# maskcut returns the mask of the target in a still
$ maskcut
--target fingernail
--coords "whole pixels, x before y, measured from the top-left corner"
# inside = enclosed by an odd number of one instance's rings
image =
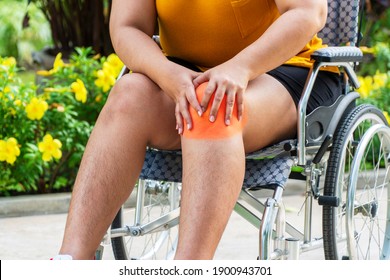
[[[187,129],[190,130],[191,128],[191,124],[187,124]]]
[[[225,122],[226,125],[229,126],[231,122],[230,123],[230,119],[226,119]]]
[[[181,126],[178,130],[178,134],[181,135],[182,134],[182,130]]]
[[[178,130],[178,124],[176,124],[176,130]]]
[[[209,118],[210,123],[211,122],[214,122],[215,121],[215,117],[211,115]]]
[[[202,110],[198,110],[198,112],[197,112],[199,116],[200,117],[201,117],[203,113]]]

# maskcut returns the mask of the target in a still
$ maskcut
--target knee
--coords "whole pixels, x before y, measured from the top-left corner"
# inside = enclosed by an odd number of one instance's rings
[[[189,130],[186,128],[183,133],[183,137],[197,139],[221,139],[231,137],[237,134],[242,133],[243,127],[243,121],[238,121],[237,107],[234,108],[230,126],[225,124],[225,119],[226,97],[222,100],[220,108],[218,111],[215,121],[211,122],[209,119],[209,115],[211,107],[212,102],[214,97],[212,97],[205,112],[200,117],[194,108],[190,107],[189,111],[192,119],[192,128]],[[208,83],[203,83],[197,87],[196,92],[198,101],[201,102],[205,90]]]
[[[104,107],[103,111],[111,116],[127,115],[136,113],[140,108],[145,108],[144,106],[147,101],[146,94],[147,96],[147,79],[141,75],[137,74],[127,74],[117,81],[110,93],[106,103]]]

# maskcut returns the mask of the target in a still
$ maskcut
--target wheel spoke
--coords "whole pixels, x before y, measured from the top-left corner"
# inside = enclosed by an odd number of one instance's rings
[[[122,237],[113,244],[114,255],[122,256],[126,259],[172,259],[176,249],[177,242],[178,226],[161,227],[159,224],[160,230],[154,231],[147,233],[142,231],[140,235]],[[140,220],[141,224],[135,225],[130,218],[135,215],[126,215],[125,220],[127,224],[141,227],[148,224],[153,223],[162,216],[167,214],[171,211],[175,210],[179,205],[181,187],[176,184],[157,182],[154,184],[148,182],[145,187],[144,198],[140,199],[144,201],[144,207],[141,207],[142,216]],[[137,208],[130,210],[133,213]]]

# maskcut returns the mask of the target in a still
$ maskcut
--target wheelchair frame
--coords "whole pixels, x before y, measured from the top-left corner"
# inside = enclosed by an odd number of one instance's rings
[[[388,185],[390,153],[390,128],[380,111],[372,106],[355,107],[355,101],[359,96],[349,88],[359,88],[359,82],[352,66],[361,60],[363,55],[357,47],[351,46],[329,47],[316,51],[312,57],[315,61],[309,73],[298,108],[297,139],[289,149],[280,152],[293,160],[293,165],[301,168],[301,172],[306,181],[304,220],[303,231],[286,220],[284,206],[282,202],[284,184],[274,184],[252,188],[243,188],[235,206],[234,211],[259,230],[259,259],[298,259],[301,253],[320,248],[326,243],[325,258],[370,259],[368,258],[390,259],[390,191]],[[181,184],[175,181],[169,182],[140,179],[138,185],[134,221],[130,226],[123,223],[121,209],[101,244],[113,243],[115,259],[129,259],[124,242],[125,237],[134,238],[156,234],[162,234],[147,252],[142,251],[140,258],[155,258],[162,245],[169,237],[170,230],[179,225]],[[379,255],[371,256],[369,252],[358,252],[358,240],[353,218],[358,214],[374,221],[378,215],[379,201],[374,197],[356,206],[357,186],[364,157],[378,139],[380,144],[380,154],[378,160],[386,166],[385,179],[378,189],[388,194],[385,198],[385,228],[379,233],[383,233],[383,242],[379,240]],[[344,69],[345,92],[344,99],[326,114],[331,118],[320,125],[327,129],[316,139],[308,139],[310,117],[306,113],[306,108],[314,82],[319,71],[323,66],[336,66]],[[338,241],[338,233],[332,233],[335,237],[330,238],[326,237],[312,238],[312,209],[314,200],[328,210],[323,218],[335,223],[342,222],[343,235]],[[320,179],[327,169],[327,161],[336,142],[341,147],[340,166],[333,167],[338,173],[330,184],[335,184],[334,191],[320,189]],[[169,209],[157,217],[144,222],[143,214],[155,205],[154,202],[146,202],[146,196],[168,197],[165,203]],[[274,194],[262,201],[253,193],[260,189],[272,189]],[[173,258],[177,240],[171,240],[164,258]],[[371,127],[363,131],[356,144],[355,133],[360,129],[359,125],[368,120]],[[346,191],[344,185],[343,178],[346,166],[350,172]],[[345,252],[334,252],[340,245],[334,243],[347,242]],[[101,258],[104,246],[100,246],[97,252],[97,259]],[[340,140],[346,140],[353,148],[353,152],[348,151],[349,147]],[[374,181],[374,192],[377,192],[377,177]],[[333,231],[338,231],[338,225],[332,225]],[[333,134],[340,134],[338,139],[333,139]],[[352,157],[350,162],[346,157],[348,153]],[[119,78],[127,72],[125,67]],[[376,160],[374,167],[381,168]],[[344,129],[341,134],[336,129]],[[324,235],[330,232],[324,229]],[[369,232],[370,239],[373,234]],[[153,38],[158,42],[158,37]],[[336,215],[341,211],[341,216]]]

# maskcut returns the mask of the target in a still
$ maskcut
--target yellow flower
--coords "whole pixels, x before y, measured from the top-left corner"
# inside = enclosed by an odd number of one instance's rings
[[[35,72],[37,73],[36,74],[40,76],[49,76],[53,74],[52,70],[46,71],[48,70],[39,70]]]
[[[18,99],[13,102],[15,106],[22,106],[23,104],[21,100],[19,99]]]
[[[373,89],[376,89],[384,87],[386,83],[388,78],[386,73],[382,73],[378,72],[373,76]]]
[[[57,92],[59,91],[55,88],[49,87],[45,88],[42,90],[45,92],[49,92],[49,93],[53,92]]]
[[[100,88],[102,88],[103,92],[108,92],[115,83],[116,79],[124,65],[123,63],[116,54],[110,54],[107,58],[103,65],[102,69],[97,71],[97,75],[96,73],[97,78],[95,81],[95,85],[99,87]]]
[[[5,58],[2,63],[2,65],[6,66],[7,67],[17,66],[16,65],[16,59],[13,57],[7,57],[9,58]]]
[[[388,123],[390,124],[390,117],[387,111],[383,111],[383,113]]]
[[[95,85],[101,88],[102,88],[103,92],[105,92],[109,91],[111,87],[115,84],[116,80],[116,76],[112,68],[110,67],[105,67],[102,69],[97,71],[97,78],[95,81]]]
[[[27,117],[32,120],[40,120],[44,115],[44,114],[48,108],[48,105],[46,101],[38,99],[39,98],[33,97],[29,104],[26,106],[25,110],[27,114]]]
[[[0,92],[0,98],[5,96],[6,94],[11,92],[11,88],[9,86],[5,86],[3,90],[1,91]]]
[[[35,73],[42,76],[49,76],[55,73],[61,68],[66,66],[66,65],[62,59],[62,53],[58,53],[55,58],[53,65],[53,68],[48,71],[46,70],[40,70]]]
[[[65,64],[62,59],[62,53],[58,53],[56,56],[56,57],[53,64],[53,70],[56,72],[61,68],[65,66]]]
[[[16,159],[20,154],[20,150],[16,139],[12,137],[7,140],[0,140],[0,161],[5,161],[9,163],[9,164],[13,164],[16,160]]]
[[[363,98],[367,98],[370,94],[372,90],[373,84],[373,80],[371,76],[361,77],[359,75],[358,80],[360,84],[360,88],[357,89],[357,92],[360,93],[361,97]]]
[[[366,54],[372,54],[374,53],[374,49],[373,48],[365,47],[367,46],[363,46],[359,47],[362,52]]]
[[[59,159],[62,157],[61,146],[62,148],[62,143],[57,139],[53,139],[53,138],[50,134],[46,134],[43,138],[43,141],[39,143],[38,144],[39,151],[42,153],[42,159],[47,162],[52,160],[52,158]]]
[[[385,87],[388,79],[388,74],[384,73],[377,72],[374,76],[358,77],[359,82],[361,86],[357,90],[363,98],[368,98],[366,97],[370,96],[375,98],[376,93],[378,93],[378,89]]]
[[[75,95],[76,100],[81,102],[84,103],[86,102],[87,98],[87,93],[88,93],[82,80],[78,79],[74,82],[71,84],[71,88]]]
[[[116,77],[118,75],[120,71],[123,67],[124,65],[123,63],[116,54],[110,54],[107,58],[106,62],[103,64],[103,68],[108,64],[109,66],[113,68]]]
[[[50,87],[45,88],[43,89],[44,93],[63,93],[69,91],[69,88],[68,87],[56,88]]]

